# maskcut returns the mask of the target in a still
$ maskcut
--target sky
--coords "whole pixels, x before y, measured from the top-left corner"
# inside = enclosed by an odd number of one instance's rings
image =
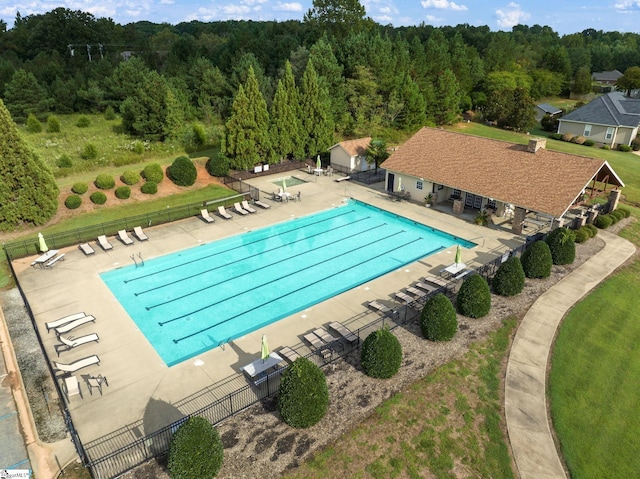
[[[422,23],[435,26],[466,24],[477,26],[488,25],[492,31],[509,31],[516,24],[549,26],[561,35],[580,32],[589,28],[606,31],[640,32],[640,0],[542,0],[517,2],[485,0],[360,0],[368,16],[380,24],[398,26],[418,25]],[[92,13],[96,18],[107,17],[122,25],[139,21],[174,24],[196,20],[206,22],[232,20],[278,21],[291,20],[302,20],[304,15],[312,6],[313,0],[40,0],[0,0],[0,17],[12,28],[17,11],[22,17],[32,14],[42,14],[60,7]]]

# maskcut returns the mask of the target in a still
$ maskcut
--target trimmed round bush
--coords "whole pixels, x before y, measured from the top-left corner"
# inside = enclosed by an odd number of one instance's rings
[[[329,401],[329,394],[326,379],[321,369],[307,358],[300,357],[283,373],[278,393],[277,404],[278,409],[284,421],[292,427],[301,428],[309,427],[320,421],[327,412]]]
[[[96,178],[94,182],[95,186],[100,189],[105,190],[111,189],[115,187],[115,182],[114,178],[110,175],[106,174],[99,174]]]
[[[587,229],[588,229],[591,235],[591,237],[593,237],[597,236],[598,232],[598,228],[595,225],[591,224],[587,224],[583,227]]]
[[[90,200],[95,204],[101,205],[105,203],[106,203],[107,199],[106,194],[101,191],[96,191],[90,195]]]
[[[47,132],[50,133],[58,133],[61,131],[61,127],[59,119],[54,115],[49,115],[47,118]]]
[[[588,139],[584,141],[583,145],[586,146],[591,147],[595,145],[595,141],[590,139]]]
[[[501,265],[492,280],[493,291],[494,290],[496,294],[503,296],[514,296],[522,292],[525,284],[525,276],[520,259],[517,257],[510,257],[503,263]]]
[[[610,213],[610,215],[615,217],[617,221],[619,221],[626,218],[626,216],[624,212],[619,209],[617,209]]]
[[[81,157],[86,160],[89,160],[97,158],[98,154],[98,152],[97,148],[94,144],[90,143],[86,144],[81,154]]]
[[[575,240],[574,238],[575,243],[583,243],[587,241],[587,240],[591,238],[591,233],[589,229],[584,227],[579,228],[575,233]]]
[[[617,148],[619,151],[624,152],[629,152],[632,150],[631,146],[624,144],[619,144]]]
[[[602,145],[601,149],[605,150],[609,150],[611,149],[610,145],[606,144]]]
[[[137,184],[140,180],[140,175],[137,171],[128,169],[124,171],[120,178],[122,182],[126,184],[127,185],[133,185]]]
[[[611,217],[608,215],[598,215],[595,219],[593,223],[593,225],[599,229],[605,229],[611,226],[612,222]]]
[[[448,298],[442,293],[438,293],[428,300],[422,310],[420,318],[420,326],[423,336],[427,339],[433,341],[449,341],[455,336],[458,327],[457,316],[454,306]]]
[[[191,417],[181,425],[171,439],[167,466],[172,479],[194,479],[198,478],[207,479],[215,477],[218,473],[223,463],[223,444],[217,429],[202,417]]]
[[[158,188],[156,183],[152,181],[148,181],[143,184],[141,188],[141,192],[145,194],[156,194]]]
[[[80,128],[86,128],[90,126],[90,121],[89,117],[85,116],[80,116],[76,122],[76,126]]]
[[[26,128],[28,132],[33,133],[40,133],[42,130],[42,125],[38,118],[32,113],[31,112],[28,116],[26,123]]]
[[[115,189],[115,196],[119,199],[127,199],[130,197],[131,193],[131,188],[128,186],[121,186]]]
[[[488,284],[482,276],[474,274],[464,280],[458,292],[456,300],[458,310],[462,315],[474,318],[480,318],[487,315],[491,306],[491,296]]]
[[[174,160],[167,170],[167,175],[172,181],[174,183],[179,186],[191,186],[195,183],[197,176],[197,170],[191,159],[185,156],[180,156]]]
[[[82,201],[81,197],[75,194],[73,194],[68,196],[65,200],[65,206],[69,209],[75,209],[79,207],[82,203]]]
[[[611,224],[616,224],[619,220],[618,216],[617,216],[612,213],[608,213],[607,215],[611,220]]]
[[[548,234],[546,241],[550,249],[553,264],[560,265],[571,264],[575,259],[575,232],[569,229],[562,227],[555,229]]]
[[[403,355],[401,346],[399,340],[388,329],[384,328],[370,333],[363,343],[361,351],[361,362],[364,372],[371,377],[385,379],[392,377],[397,373],[401,365]]]
[[[552,256],[548,244],[544,241],[540,240],[535,242],[524,251],[521,257],[522,266],[526,277],[534,279],[539,278],[545,278],[550,277],[552,265]]]
[[[85,194],[88,190],[88,184],[83,182],[77,182],[72,185],[71,191],[76,194],[80,195]]]
[[[151,163],[144,168],[141,175],[147,182],[153,182],[157,184],[161,182],[164,177],[164,173],[162,167],[157,163]]]
[[[625,218],[628,218],[631,214],[631,210],[625,207],[619,207],[613,212],[618,211],[623,213]]]
[[[73,165],[72,159],[66,154],[62,154],[56,161],[56,166],[60,168],[71,168]]]
[[[208,173],[212,176],[219,177],[223,177],[227,175],[229,171],[229,160],[223,154],[219,153],[209,158],[206,163],[205,167]]]

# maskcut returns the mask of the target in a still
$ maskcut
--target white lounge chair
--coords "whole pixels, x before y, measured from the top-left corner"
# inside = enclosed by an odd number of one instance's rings
[[[229,220],[227,219],[232,219],[232,215],[229,214],[226,210],[224,206],[219,206],[218,209],[218,214],[223,218]]]
[[[256,200],[255,199],[254,204],[264,209],[269,209],[270,207],[270,205],[266,203],[262,202],[258,200]]]
[[[284,347],[278,351],[278,355],[279,354],[285,358],[288,362],[292,363],[297,359],[301,357],[296,351],[287,346]]]
[[[359,337],[348,328],[341,323],[337,322],[329,323],[329,327],[338,333],[341,337],[352,345],[359,343]]]
[[[326,360],[331,358],[333,352],[325,346],[327,345],[316,335],[312,333],[310,333],[306,335],[305,334],[304,339],[310,343],[311,345],[322,358]]]
[[[57,320],[45,323],[48,332],[51,330],[79,319],[88,316],[84,312],[74,313],[75,314],[68,315]]]
[[[61,326],[53,328],[56,332],[57,336],[58,335],[64,334],[80,326],[89,322],[95,322],[96,318],[90,315],[75,320],[67,323]]]
[[[148,237],[140,226],[136,226],[133,231],[133,235],[140,241],[144,241],[149,239]]]
[[[241,207],[239,202],[235,202],[233,206],[235,212],[244,216],[245,215],[249,214],[249,212],[245,210]]]
[[[105,235],[99,235],[97,239],[98,244],[103,248],[104,251],[113,249],[113,247],[109,241],[107,239]]]
[[[399,291],[395,293],[396,298],[397,298],[408,305],[413,304],[416,300],[417,299],[401,291]]]
[[[133,240],[129,237],[126,231],[127,230],[119,230],[118,233],[118,237],[123,244],[127,245],[131,245],[133,244]]]
[[[372,301],[368,303],[369,307],[384,315],[390,315],[393,311],[388,307],[376,301]]]
[[[250,213],[256,213],[257,210],[250,206],[247,200],[243,200],[241,204],[242,204],[242,208]]]
[[[92,342],[99,342],[99,337],[96,333],[92,333],[87,335],[76,338],[72,337],[67,338],[63,336],[58,336],[58,339],[62,344],[55,345],[56,352],[59,356],[60,352],[67,351],[73,349],[78,346]]]
[[[56,370],[61,371],[67,373],[73,373],[85,367],[100,363],[100,359],[97,355],[93,355],[88,357],[78,360],[72,363],[68,364],[59,363],[54,361],[53,363]]]
[[[79,249],[87,256],[95,253],[95,250],[88,244],[90,243],[82,243],[84,244],[79,244]]]
[[[215,222],[215,219],[210,215],[208,210],[206,209],[202,209],[200,213],[201,217],[204,221],[208,223],[212,223]]]

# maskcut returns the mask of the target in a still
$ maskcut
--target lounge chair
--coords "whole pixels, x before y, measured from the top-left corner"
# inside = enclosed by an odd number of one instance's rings
[[[200,215],[204,222],[211,223],[215,222],[215,219],[210,215],[208,210],[206,209],[202,209],[200,213]]]
[[[127,234],[126,230],[119,230],[118,233],[118,237],[123,244],[127,245],[131,245],[134,243],[132,239]]]
[[[444,287],[448,286],[448,282],[442,278],[434,276],[425,276],[423,279],[425,282],[433,284],[437,286]]]
[[[325,343],[330,347],[334,345],[340,345],[341,349],[344,346],[338,342],[338,338],[335,337],[323,328],[318,328],[312,332],[321,339]]]
[[[254,204],[264,209],[269,209],[270,207],[270,205],[265,203],[255,199]]]
[[[245,215],[249,214],[249,212],[245,210],[241,207],[239,202],[235,202],[233,206],[235,212],[244,216]]]
[[[288,347],[284,347],[278,351],[278,355],[279,354],[285,358],[288,362],[292,363],[297,359],[301,357],[297,352]]]
[[[328,326],[335,331],[345,340],[351,344],[351,345],[359,343],[359,337],[348,328],[342,324],[338,322],[331,322]]]
[[[397,298],[408,305],[413,304],[416,300],[416,298],[405,293],[401,291],[395,293],[395,297]]]
[[[256,213],[257,211],[257,210],[250,206],[247,200],[243,200],[241,204],[242,204],[242,208],[250,213]]]
[[[228,213],[224,206],[219,206],[218,209],[218,213],[222,218],[227,219],[227,220],[232,219],[232,215]]]
[[[368,306],[378,312],[384,315],[389,315],[393,313],[393,311],[388,307],[376,301],[372,301],[368,303]]]
[[[335,180],[337,182],[347,181],[351,179],[351,177],[349,176],[343,176],[345,177],[340,177]]]
[[[55,345],[56,352],[59,357],[60,352],[67,351],[73,349],[78,346],[91,342],[99,342],[99,337],[96,333],[92,333],[87,335],[76,338],[72,337],[67,338],[63,336],[58,336],[58,339],[62,344]]]
[[[140,226],[136,226],[133,231],[133,235],[140,241],[144,241],[149,239],[148,237]]]
[[[84,312],[80,312],[66,316],[54,321],[45,323],[48,333],[52,329],[59,327],[74,321],[87,316]]]
[[[73,373],[85,367],[100,363],[100,358],[96,355],[92,355],[76,361],[72,363],[68,364],[59,363],[54,361],[53,363],[56,370],[61,371],[65,373]]]
[[[95,322],[96,318],[90,315],[75,320],[67,323],[59,327],[53,328],[57,335],[64,334],[80,326],[89,322]]]
[[[313,333],[309,333],[303,336],[306,341],[310,343],[317,353],[325,360],[330,358],[332,354],[332,351],[326,347],[326,345],[318,336]]]
[[[90,243],[82,243],[84,244],[79,244],[79,249],[87,256],[95,253],[95,250],[88,244]]]
[[[105,235],[99,235],[97,239],[98,244],[103,248],[104,251],[113,249],[113,247],[109,241],[107,239]]]
[[[421,300],[425,299],[428,294],[430,294],[423,290],[413,287],[409,287],[405,289],[408,293],[414,296],[414,299],[418,299]]]
[[[432,293],[438,289],[436,286],[428,284],[422,282],[418,282],[415,286],[420,289],[424,291],[428,294]]]

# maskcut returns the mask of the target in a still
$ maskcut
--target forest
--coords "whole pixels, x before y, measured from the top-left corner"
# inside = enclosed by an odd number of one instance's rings
[[[286,158],[316,157],[339,139],[363,136],[392,137],[395,131],[411,132],[424,125],[451,124],[459,119],[461,113],[470,110],[509,129],[522,130],[531,126],[534,104],[538,99],[591,92],[591,72],[617,69],[622,72],[640,64],[639,34],[589,30],[561,36],[547,26],[514,26],[511,32],[491,31],[489,27],[468,25],[396,27],[374,23],[356,0],[336,15],[316,2],[303,21],[272,22],[232,21],[206,23],[195,21],[175,25],[140,22],[123,25],[85,12],[59,8],[43,14],[16,17],[13,28],[0,21],[0,94],[15,123],[25,124],[30,115],[42,121],[55,114],[116,112],[122,119],[123,130],[130,134],[150,141],[177,141],[184,145],[203,143],[218,144],[233,168],[248,168],[259,162],[276,162]],[[225,126],[212,131],[210,125]]]

